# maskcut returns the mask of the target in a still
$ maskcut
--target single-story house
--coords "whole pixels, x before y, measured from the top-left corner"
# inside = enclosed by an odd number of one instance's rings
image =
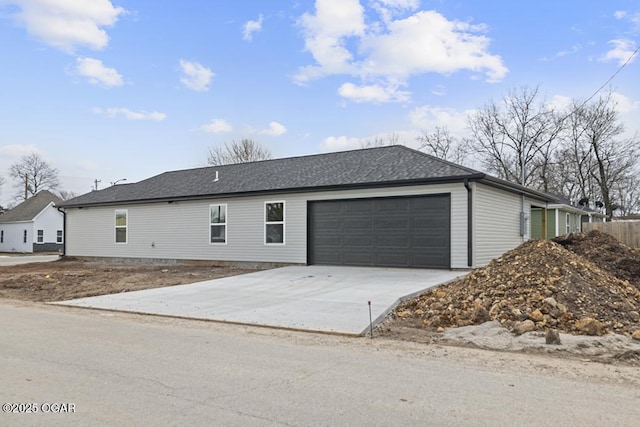
[[[531,238],[545,238],[550,239],[562,235],[582,231],[582,223],[587,222],[603,222],[607,216],[590,208],[574,204],[568,199],[562,196],[556,194],[546,193],[551,197],[555,198],[557,202],[549,203],[545,209],[537,208],[533,207],[531,212],[532,232]],[[546,234],[544,231],[543,222],[546,213]]]
[[[0,215],[0,252],[15,252],[26,253],[63,250],[63,214],[56,208],[63,200],[49,191],[43,190],[15,207]]]
[[[230,262],[306,264],[463,269],[481,266],[531,237],[531,207],[544,207],[555,198],[403,146],[383,147],[166,172],[136,183],[116,185],[68,200],[61,205],[65,213],[65,255],[78,257],[159,260],[205,260]]]

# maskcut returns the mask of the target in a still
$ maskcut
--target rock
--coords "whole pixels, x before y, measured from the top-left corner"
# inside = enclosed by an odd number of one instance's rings
[[[565,314],[567,312],[567,308],[564,304],[560,303],[557,304],[557,309],[559,310],[561,314]]]
[[[587,335],[594,336],[600,336],[604,335],[605,331],[604,325],[597,320],[589,317],[585,317],[575,322],[575,328],[579,331]]]
[[[442,327],[438,327],[437,330],[438,333],[441,333],[445,331],[446,330]]]
[[[631,319],[636,322],[640,321],[640,313],[639,313],[636,311],[630,311],[628,314]]]
[[[640,340],[640,330],[637,330],[633,332],[631,336],[633,340]]]
[[[543,316],[542,312],[538,309],[536,309],[529,314],[529,318],[535,322],[539,322],[543,320]]]
[[[547,305],[552,308],[556,308],[558,304],[556,300],[552,297],[548,297],[543,300],[543,304]]]
[[[518,335],[535,330],[535,325],[533,321],[529,319],[526,320],[514,323],[513,332]]]
[[[547,345],[561,345],[560,335],[559,335],[558,331],[554,329],[555,330],[548,330],[545,335],[545,341]]]
[[[474,310],[473,319],[474,324],[480,324],[488,321],[492,319],[488,311],[483,307],[479,305],[478,304]]]

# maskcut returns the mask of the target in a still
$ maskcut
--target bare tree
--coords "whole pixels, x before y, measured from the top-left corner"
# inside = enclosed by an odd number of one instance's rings
[[[78,196],[78,194],[72,191],[64,190],[59,190],[57,193],[59,197],[63,200],[69,200]]]
[[[421,145],[418,149],[439,158],[459,164],[465,164],[468,154],[467,141],[452,136],[447,128],[436,126],[433,132],[423,131],[421,135],[416,138]]]
[[[271,158],[271,154],[268,149],[264,148],[258,143],[249,139],[243,139],[239,142],[234,141],[230,144],[225,143],[224,146],[208,147],[208,153],[207,164],[214,166],[228,164],[247,163],[262,160],[266,160]]]
[[[30,196],[37,194],[40,190],[53,190],[57,188],[59,184],[58,177],[58,170],[52,167],[37,154],[33,153],[24,156],[16,163],[10,166],[9,172],[10,177],[14,179],[16,188],[18,188],[16,195],[24,200]]]
[[[500,178],[534,187],[544,186],[544,181],[539,180],[548,165],[548,157],[553,150],[549,145],[553,144],[562,128],[562,121],[551,107],[541,97],[538,87],[533,88],[523,87],[516,90],[511,90],[500,103],[491,101],[468,119],[468,126],[471,133],[470,145],[478,155],[487,171],[495,174]]]
[[[385,137],[376,136],[372,139],[362,140],[360,143],[360,147],[364,149],[367,148],[373,148],[397,145],[399,144],[399,134],[393,133]]]

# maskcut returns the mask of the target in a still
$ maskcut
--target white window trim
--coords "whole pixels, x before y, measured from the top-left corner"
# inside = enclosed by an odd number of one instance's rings
[[[4,230],[0,230],[0,243],[4,243]]]
[[[63,243],[64,238],[64,234],[63,230],[56,230],[56,243],[60,243],[59,244]],[[59,235],[60,237],[57,236]]]
[[[23,244],[27,244],[28,242],[28,232],[25,228],[25,230],[23,230]]]
[[[209,217],[209,244],[212,245],[218,246],[222,245],[223,246],[228,244],[228,216],[229,212],[228,209],[228,205],[224,203],[218,203],[216,204],[210,204],[208,213]],[[211,208],[215,206],[224,206],[225,210],[225,223],[219,223],[215,224],[211,222]],[[224,225],[225,234],[224,235],[224,242],[211,242],[211,227],[214,225]]]
[[[286,243],[286,230],[285,232],[286,224],[286,203],[283,199],[279,201],[268,201],[264,202],[263,217],[264,222],[263,231],[263,244],[266,246],[284,246]],[[271,225],[282,224],[283,234],[283,239],[282,243],[277,243],[273,242],[269,243],[267,241],[267,225]],[[267,221],[267,204],[276,204],[280,202],[283,206],[283,221]]]
[[[40,229],[36,230],[36,243],[39,244],[43,244],[44,242],[44,231],[43,229]],[[42,232],[42,234],[40,237],[40,232]]]
[[[123,245],[128,244],[128,239],[129,235],[128,230],[129,222],[128,209],[116,209],[114,212],[114,243],[118,245]],[[117,214],[124,212],[126,217],[126,225],[124,226],[117,226]],[[125,230],[125,241],[123,242],[117,242],[117,232],[116,232],[118,228],[124,228]]]
[[[566,213],[566,232],[568,235],[571,231],[571,226],[570,213]]]

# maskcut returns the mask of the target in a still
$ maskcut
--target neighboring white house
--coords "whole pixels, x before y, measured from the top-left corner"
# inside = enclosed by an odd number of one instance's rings
[[[65,254],[70,256],[176,260],[205,260],[230,262],[275,263],[464,269],[483,265],[531,237],[531,207],[544,207],[555,198],[428,155],[402,146],[376,148],[167,172],[137,183],[117,185],[83,195],[62,203],[66,218]]]
[[[51,192],[44,190],[13,208],[0,215],[0,252],[16,252],[25,253],[62,250],[64,233],[64,216],[55,206],[63,201]]]

